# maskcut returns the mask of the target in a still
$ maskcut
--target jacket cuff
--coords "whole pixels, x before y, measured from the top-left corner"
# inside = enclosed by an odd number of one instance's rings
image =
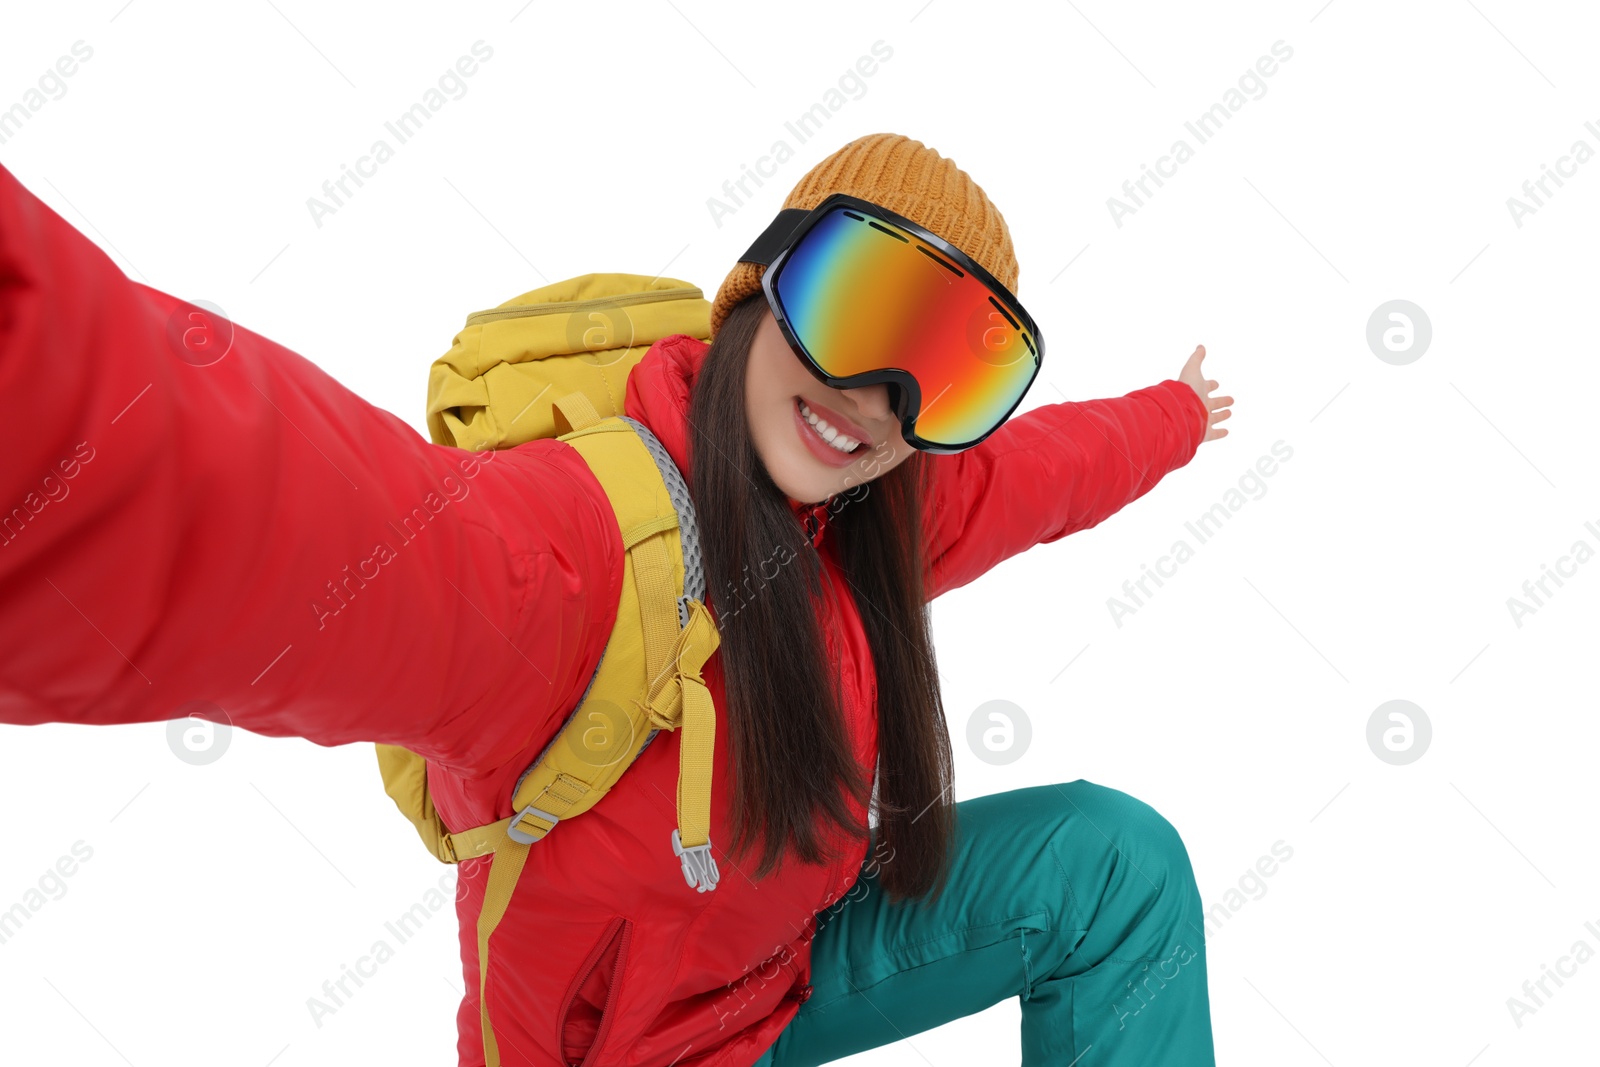
[[[1169,378],[1157,384],[1159,388],[1165,389],[1168,395],[1193,414],[1187,424],[1191,428],[1192,438],[1191,456],[1203,441],[1210,422],[1210,411],[1197,392],[1188,384],[1176,379]]]

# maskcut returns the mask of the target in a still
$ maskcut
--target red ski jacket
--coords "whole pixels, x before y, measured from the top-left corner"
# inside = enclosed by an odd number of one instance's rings
[[[224,357],[201,367],[179,337],[189,325],[179,299],[127,279],[104,253],[0,168],[0,424],[8,427],[0,496],[0,723],[120,723],[171,720],[192,700],[215,703],[236,727],[328,745],[373,741],[408,747],[433,762],[432,792],[447,826],[472,827],[508,817],[514,782],[579,700],[613,625],[624,557],[605,493],[574,448],[548,439],[485,455],[428,443],[405,421],[364,401],[303,357],[239,326]],[[832,867],[786,862],[779,875],[755,885],[726,855],[715,892],[689,890],[672,853],[679,735],[663,733],[597,807],[537,843],[493,943],[486,997],[504,1064],[729,1067],[753,1063],[806,999],[815,916],[846,893],[867,853],[864,841]],[[938,475],[927,506],[929,597],[966,584],[1012,555],[1098,524],[1189,461],[1203,438],[1208,413],[1191,387],[1170,379],[1119,398],[1045,404],[1017,415],[974,449],[932,460]],[[650,427],[687,474],[686,409],[705,343],[680,334],[656,343],[629,378],[625,412]],[[863,767],[875,765],[874,673],[864,632],[825,536],[817,546],[838,607],[821,628],[843,680],[844,710]],[[482,1065],[476,922],[492,856],[461,863],[458,909],[465,997],[458,1010],[460,1065]],[[729,842],[726,731],[717,732],[711,840]],[[717,656],[704,673],[715,703],[724,700]]]

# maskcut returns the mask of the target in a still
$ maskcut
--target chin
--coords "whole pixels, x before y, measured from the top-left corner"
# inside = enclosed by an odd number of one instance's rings
[[[822,480],[813,478],[792,478],[774,479],[781,491],[789,498],[803,504],[812,504],[824,501],[834,490]]]

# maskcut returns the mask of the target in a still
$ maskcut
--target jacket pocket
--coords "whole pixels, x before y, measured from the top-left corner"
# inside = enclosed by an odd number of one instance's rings
[[[579,1067],[598,1062],[610,1024],[615,1017],[614,1007],[620,992],[633,925],[632,921],[619,916],[610,921],[578,969],[566,992],[557,1015],[557,1026],[563,1062]]]

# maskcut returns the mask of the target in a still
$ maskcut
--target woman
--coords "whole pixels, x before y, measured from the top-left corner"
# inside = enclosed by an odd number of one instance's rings
[[[929,634],[926,602],[1024,549],[1099,523],[1189,460],[1229,411],[1193,353],[1178,378],[1114,399],[1044,405],[986,428],[977,444],[944,454],[920,428],[937,397],[897,418],[906,379],[837,388],[801,360],[761,290],[762,264],[740,262],[713,301],[711,345],[680,334],[658,341],[629,375],[624,412],[653,430],[691,485],[720,647],[704,671],[718,714],[711,836],[721,876],[715,892],[692,892],[663,842],[674,821],[678,734],[665,734],[643,752],[601,803],[537,843],[494,938],[481,1002],[475,928],[492,856],[462,863],[458,902],[466,996],[458,1010],[460,1064],[821,1064],[1020,996],[1023,1064],[1213,1064],[1199,898],[1183,843],[1167,820],[1129,795],[1080,780],[949,803],[951,756]],[[432,445],[289,350],[236,326],[221,359],[194,360],[187,306],[124,277],[96,247],[0,171],[0,400],[14,437],[0,480],[0,541],[0,722],[126,723],[182,718],[201,700],[214,716],[261,734],[405,746],[430,760],[430,791],[447,826],[477,826],[506,817],[514,783],[579,700],[609,635],[623,575],[617,525],[599,483],[570,445],[545,438],[489,455]],[[834,193],[850,194],[925,227],[986,271],[1012,306],[1018,268],[1004,219],[967,174],[916,140],[880,133],[854,140],[807,173],[783,207],[809,210]],[[440,502],[424,525],[407,524],[423,499]]]

